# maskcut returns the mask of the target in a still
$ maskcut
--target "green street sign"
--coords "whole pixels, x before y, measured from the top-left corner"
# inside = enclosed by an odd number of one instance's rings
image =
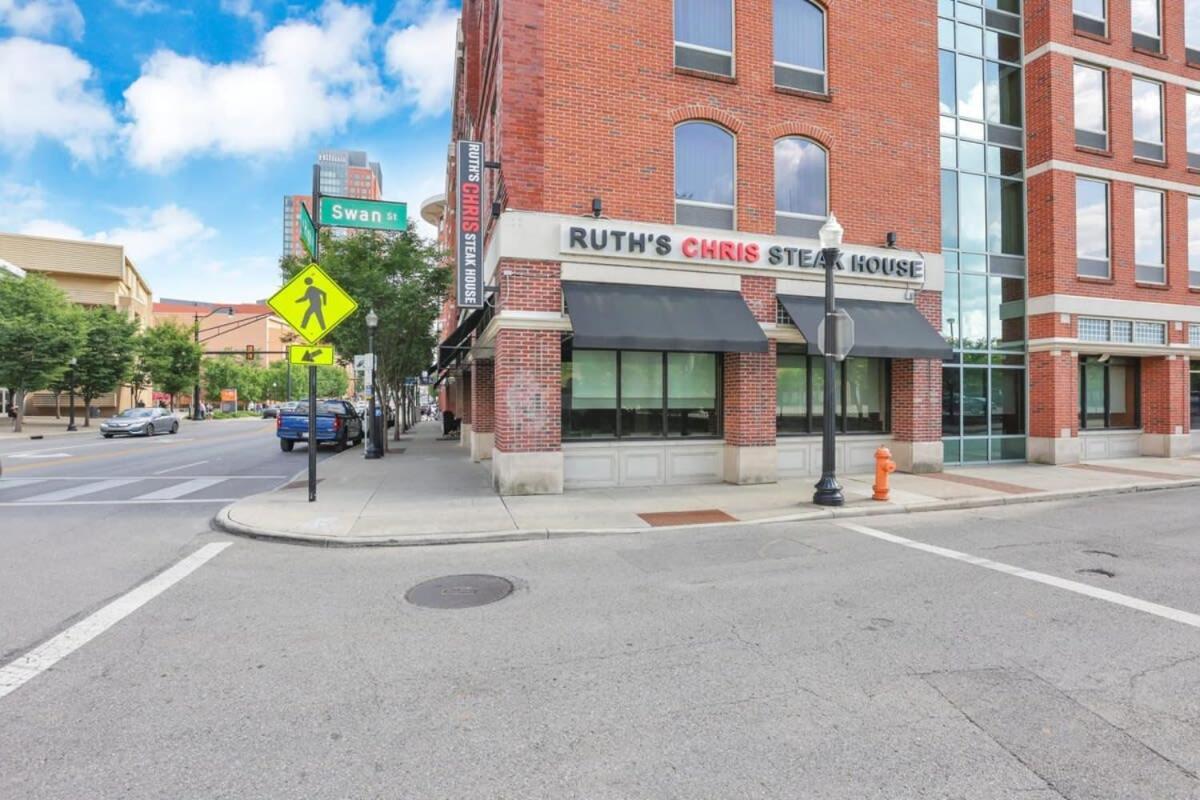
[[[300,217],[300,234],[301,242],[308,252],[310,258],[315,258],[317,238],[316,230],[309,212],[306,206],[302,202]]]
[[[320,197],[320,225],[325,226],[395,231],[404,231],[407,227],[407,209],[405,203],[389,202],[336,197]]]

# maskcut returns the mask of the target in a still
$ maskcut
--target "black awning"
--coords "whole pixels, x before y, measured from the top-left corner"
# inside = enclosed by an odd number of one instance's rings
[[[850,356],[897,358],[945,359],[952,357],[952,350],[943,338],[912,304],[847,299],[836,301],[837,307],[844,309],[854,322],[855,344]],[[779,300],[809,343],[810,352],[821,353],[817,330],[824,315],[824,297],[780,296]]]
[[[574,346],[582,348],[699,352],[768,352],[769,342],[739,292],[669,287],[598,283],[564,282],[563,289],[574,334]]]
[[[486,306],[473,310],[454,331],[439,345],[437,367],[439,369],[443,369],[451,363],[462,352],[470,346],[463,344],[469,336],[479,325],[487,308]]]

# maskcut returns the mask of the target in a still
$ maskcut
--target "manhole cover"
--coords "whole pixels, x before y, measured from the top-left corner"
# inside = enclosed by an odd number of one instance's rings
[[[415,605],[438,609],[458,609],[485,605],[504,599],[513,591],[513,584],[504,578],[490,575],[469,574],[465,575],[444,576],[421,583],[411,588],[405,595],[406,600]]]

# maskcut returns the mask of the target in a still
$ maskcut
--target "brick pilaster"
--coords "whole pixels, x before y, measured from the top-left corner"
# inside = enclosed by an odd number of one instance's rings
[[[501,329],[497,335],[494,368],[494,406],[495,450],[507,453],[532,452],[556,452],[561,450],[561,334],[556,331]]]
[[[1146,357],[1141,359],[1141,414],[1143,431],[1147,434],[1181,435],[1190,433],[1190,393],[1189,362],[1187,358],[1176,356]]]
[[[476,433],[490,433],[495,430],[494,415],[494,361],[475,361],[472,367],[472,374],[471,388],[472,430]]]

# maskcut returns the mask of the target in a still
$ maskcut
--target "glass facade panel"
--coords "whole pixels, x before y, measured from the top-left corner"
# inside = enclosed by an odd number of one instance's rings
[[[1079,274],[1091,276],[1108,277],[1108,185],[1103,182],[1081,178],[1076,178],[1076,244]]]
[[[1186,133],[1187,151],[1189,155],[1188,166],[1194,169],[1200,168],[1200,94],[1193,92],[1186,92]]]
[[[884,362],[878,359],[856,358],[849,358],[844,362],[845,378],[845,429],[848,433],[861,432],[881,432],[885,430],[886,413],[883,405],[886,396],[885,385],[886,376]]]
[[[731,53],[732,49],[733,33],[733,19],[732,0],[674,0],[675,43]]]
[[[1188,253],[1189,285],[1194,288],[1200,288],[1200,197],[1188,196]]]
[[[964,368],[963,373],[962,405],[963,433],[967,436],[988,434],[989,407],[987,386],[989,370],[977,368]]]
[[[809,0],[774,0],[774,62],[819,72],[825,71],[825,47],[824,14],[820,7]]]
[[[846,433],[884,432],[888,430],[888,369],[886,360],[869,358],[850,358],[835,366],[837,409],[836,430]],[[823,425],[824,357],[784,350],[777,355],[777,431],[779,435],[821,433]]]
[[[802,354],[780,353],[777,357],[777,431],[779,435],[808,433],[808,356]]]
[[[1161,145],[1163,140],[1162,99],[1162,87],[1159,83],[1137,78],[1132,78],[1132,94],[1133,136],[1136,141]]]
[[[1136,280],[1144,282],[1165,283],[1163,196],[1161,192],[1137,188],[1134,192],[1134,227]]]
[[[1131,0],[1131,18],[1132,30],[1137,33],[1141,33],[1149,36],[1158,37],[1160,29],[1159,6],[1160,0]]]
[[[797,136],[777,140],[774,153],[775,162],[776,212],[801,215],[823,219],[828,216],[827,203],[827,155],[825,150],[814,142]]]
[[[651,352],[622,352],[620,375],[621,383],[621,435],[634,437],[661,436],[663,431],[663,383],[662,354]]]
[[[1073,0],[1073,9],[1075,14],[1082,14],[1101,20],[1105,19],[1105,0]]]
[[[1190,410],[1191,426],[1192,430],[1200,429],[1200,370],[1194,367],[1190,373]]]
[[[987,241],[986,208],[986,180],[983,176],[965,173],[959,173],[959,238],[961,250],[986,251]]]
[[[667,435],[673,437],[702,436],[717,436],[720,430],[717,397],[717,374],[716,355],[709,353],[673,353],[667,353]]]
[[[617,352],[611,351],[578,350],[571,359],[563,361],[564,423],[564,436],[571,438],[614,437],[617,433]]]
[[[1077,132],[1077,143],[1089,146],[1104,148],[1107,143],[1107,124],[1105,82],[1105,72],[1101,69],[1077,63],[1074,66],[1074,106],[1075,128]],[[1092,136],[1080,136],[1081,131]]]
[[[981,59],[963,55],[957,55],[957,111],[959,116],[977,120],[984,120],[983,62]]]
[[[735,156],[733,135],[716,125],[700,122],[688,122],[675,128],[675,188],[677,215],[681,223],[726,228],[733,228]]]
[[[1024,372],[1020,370],[1006,370],[999,369],[991,371],[991,435],[1016,435],[1025,433],[1025,417]]]
[[[1080,360],[1080,425],[1086,429],[1132,429],[1140,425],[1140,412],[1139,359],[1114,357],[1102,362],[1098,357],[1087,357]]]

